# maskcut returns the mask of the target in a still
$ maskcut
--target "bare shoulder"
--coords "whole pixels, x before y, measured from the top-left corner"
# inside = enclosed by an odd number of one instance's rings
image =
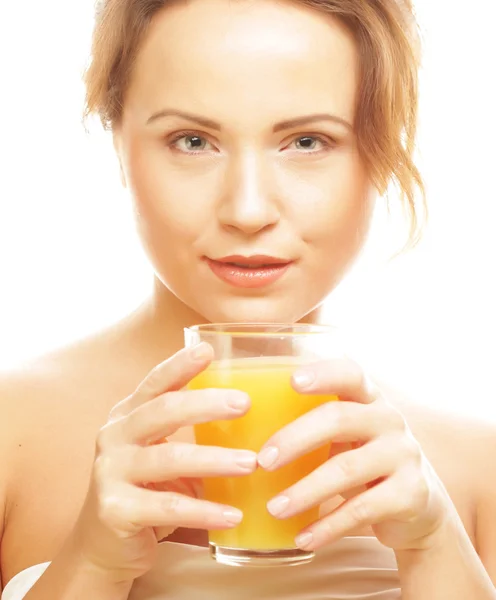
[[[30,435],[34,433],[33,429],[40,430],[41,423],[54,416],[56,411],[61,418],[60,411],[71,410],[84,398],[89,401],[88,410],[91,406],[91,392],[100,385],[105,386],[108,379],[106,374],[107,364],[99,355],[103,352],[97,339],[87,339],[26,362],[7,372],[0,373],[0,408],[6,436],[21,443],[21,437],[26,434]]]
[[[380,384],[390,401],[402,412],[413,434],[421,445],[424,452],[448,490],[467,526],[473,534],[474,540],[480,519],[481,510],[486,510],[490,498],[491,511],[496,513],[493,508],[496,504],[496,468],[493,463],[496,452],[496,419],[485,415],[481,416],[451,412],[440,408],[423,405],[401,392]],[[496,518],[494,518],[496,536]]]
[[[57,440],[63,442],[66,434],[73,435],[92,429],[105,418],[113,405],[132,391],[134,385],[140,380],[141,372],[136,367],[135,357],[128,351],[131,344],[127,342],[125,332],[118,327],[114,327],[29,361],[6,373],[0,373],[0,438],[10,449],[8,463],[12,469],[16,464],[16,456],[22,456],[30,449],[46,449],[57,444]]]
[[[10,493],[15,488],[19,478],[23,472],[21,465],[28,457],[42,456],[52,448],[64,442],[64,438],[71,428],[70,424],[76,416],[79,425],[78,429],[84,428],[84,422],[91,418],[94,411],[92,400],[94,384],[98,380],[94,372],[94,361],[88,359],[89,342],[85,341],[29,361],[7,372],[0,373],[0,481],[4,482]]]
[[[0,373],[0,465],[1,473],[0,480],[6,485],[11,484],[11,475],[17,473],[18,461],[25,445],[28,440],[36,444],[36,438],[40,431],[40,427],[50,412],[50,405],[53,406],[57,396],[54,392],[56,387],[53,383],[57,378],[54,372],[54,364],[50,361],[41,358],[19,366],[11,371]]]
[[[412,431],[427,453],[436,454],[444,457],[445,461],[457,463],[458,467],[467,466],[475,478],[484,477],[487,472],[487,463],[488,451],[495,448],[496,440],[496,418],[486,415],[472,415],[467,412],[459,413],[436,407],[432,407],[418,402],[402,393],[389,390],[389,396],[405,417]]]
[[[89,415],[95,411],[101,414],[109,411],[115,399],[128,394],[130,386],[135,386],[143,375],[137,357],[141,353],[131,339],[126,323],[121,323],[22,364],[8,372],[0,373],[0,414],[8,437],[20,441],[19,436],[32,435],[34,430],[41,431],[40,425],[55,417],[59,420],[67,413],[72,413],[79,408]],[[101,400],[108,396],[108,401]]]
[[[0,490],[1,532],[1,569],[4,583],[19,571],[30,565],[48,560],[65,537],[77,514],[86,492],[94,456],[96,434],[106,420],[112,406],[131,393],[142,375],[136,364],[136,354],[129,351],[130,346],[121,332],[112,330],[78,342],[26,363],[6,373],[0,374]]]
[[[413,431],[451,496],[479,555],[492,579],[496,577],[496,419],[487,415],[477,417],[464,414],[453,414],[423,406],[403,403],[403,412]]]
[[[67,376],[63,363],[64,352],[60,352],[62,361],[57,360],[55,356],[39,358],[7,372],[0,373],[0,507],[2,518],[0,522],[1,557],[1,577],[5,585],[15,572],[11,564],[12,557],[19,553],[15,543],[19,538],[15,524],[18,505],[25,506],[30,493],[37,491],[32,485],[39,476],[47,478],[47,471],[43,472],[44,468],[52,469],[50,456],[62,446],[66,430],[63,405],[71,400],[64,394],[68,386]],[[57,429],[62,434],[56,435]]]

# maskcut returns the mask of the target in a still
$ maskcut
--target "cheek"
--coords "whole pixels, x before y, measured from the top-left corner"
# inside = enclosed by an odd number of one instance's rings
[[[355,253],[363,243],[369,228],[374,205],[375,191],[371,184],[361,160],[355,153],[348,152],[337,156],[331,161],[294,179],[288,189],[292,189],[294,214],[292,220],[297,224],[300,237],[312,247],[332,252],[334,260],[338,254],[346,255]]]
[[[151,144],[142,144],[138,142],[130,144],[126,160],[127,181],[134,204],[139,231],[142,237],[155,244],[188,243],[195,239],[207,222],[212,210],[208,197],[205,193],[209,186],[200,173],[192,177],[185,177],[181,171],[168,164],[160,149]]]

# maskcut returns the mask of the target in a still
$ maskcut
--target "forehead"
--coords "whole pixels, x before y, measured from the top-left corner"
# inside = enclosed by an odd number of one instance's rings
[[[332,110],[342,117],[353,121],[358,73],[358,57],[352,34],[338,21],[328,15],[289,0],[179,0],[156,15],[138,55],[127,99],[136,110],[153,111],[170,104],[185,103],[191,109],[207,111],[213,118],[217,107],[228,119],[226,112],[261,111],[265,114],[276,112],[278,117],[287,109],[288,113]]]

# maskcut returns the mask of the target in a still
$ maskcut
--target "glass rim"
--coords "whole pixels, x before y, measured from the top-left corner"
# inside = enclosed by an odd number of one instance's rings
[[[247,337],[251,336],[274,337],[290,337],[294,335],[311,336],[327,335],[338,332],[338,327],[331,325],[303,323],[265,323],[234,322],[230,323],[208,323],[192,325],[183,329],[186,332],[216,336],[227,335],[233,337]]]

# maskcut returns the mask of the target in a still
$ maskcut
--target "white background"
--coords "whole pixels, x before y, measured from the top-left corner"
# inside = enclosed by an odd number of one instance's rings
[[[430,221],[423,242],[417,249],[392,261],[385,260],[396,248],[395,230],[380,214],[367,251],[353,273],[329,301],[327,319],[343,327],[359,347],[359,356],[369,368],[404,388],[420,402],[434,403],[440,407],[496,418],[495,372],[496,302],[496,195],[494,177],[496,169],[496,47],[494,31],[495,8],[492,0],[416,0],[424,38],[424,64],[422,80],[420,154],[429,197]],[[96,128],[88,136],[81,125],[83,90],[80,76],[87,58],[91,31],[93,3],[89,0],[22,1],[0,3],[0,367],[7,369],[20,361],[89,333],[131,311],[149,292],[151,274],[136,239],[127,197],[121,189],[109,138]]]

